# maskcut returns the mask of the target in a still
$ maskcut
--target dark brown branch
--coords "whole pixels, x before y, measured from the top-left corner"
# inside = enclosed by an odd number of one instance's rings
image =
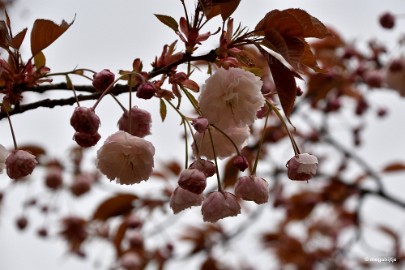
[[[63,106],[72,105],[76,103],[76,97],[69,97],[71,98],[57,99],[46,99],[31,103],[17,106],[9,112],[9,115],[19,114],[27,111],[39,108],[53,108],[57,106]],[[77,98],[79,101],[94,100],[98,99],[102,93],[92,91],[94,93],[87,95],[78,95]],[[128,92],[129,90],[128,86],[118,85],[111,90],[111,94],[117,95]],[[63,88],[56,88],[58,87],[67,86],[63,83],[58,85],[54,85],[50,88],[46,90],[55,89],[65,89]],[[89,90],[94,87],[90,86],[77,86],[77,88]],[[8,116],[4,112],[0,112],[0,120]],[[40,88],[43,86],[39,87]]]

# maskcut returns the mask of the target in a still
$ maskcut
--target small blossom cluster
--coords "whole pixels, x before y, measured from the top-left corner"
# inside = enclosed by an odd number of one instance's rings
[[[5,168],[7,173],[10,178],[15,180],[19,180],[31,174],[38,163],[35,156],[28,152],[24,150],[17,150],[19,149],[14,150],[9,153],[4,146],[0,145],[0,172],[1,174]]]

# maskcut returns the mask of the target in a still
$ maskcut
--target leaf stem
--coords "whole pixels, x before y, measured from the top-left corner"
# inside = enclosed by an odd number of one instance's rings
[[[261,138],[259,144],[253,167],[252,172],[251,174],[254,175],[256,174],[256,170],[258,165],[259,158],[261,150],[263,144],[266,131],[266,127],[268,122],[269,114],[270,116],[270,111],[269,111],[266,116],[265,121]]]
[[[220,178],[218,166],[217,157],[214,144],[212,135],[211,130],[212,129],[208,128],[208,131],[210,138],[211,145],[214,157],[215,166],[216,170],[217,179],[218,187],[218,191],[221,192],[223,191]]]

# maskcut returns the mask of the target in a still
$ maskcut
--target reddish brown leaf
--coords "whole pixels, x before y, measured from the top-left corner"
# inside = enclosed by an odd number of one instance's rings
[[[178,163],[180,162],[175,161],[171,161],[171,162],[165,164],[165,167],[171,172],[175,175],[178,176],[182,170],[182,166]]]
[[[6,24],[5,21],[0,21],[0,47],[5,48],[3,49],[8,49],[11,43],[11,38]]]
[[[339,86],[342,82],[341,78],[333,77],[330,76],[325,74],[319,73],[310,76],[307,84],[308,88],[305,97],[311,100],[311,102],[312,106],[316,106],[319,101],[324,99],[328,94],[330,91]]]
[[[31,51],[33,56],[34,56],[41,51],[50,45],[58,38],[73,24],[74,20],[68,24],[64,19],[60,25],[58,25],[53,22],[49,20],[41,19],[37,19],[34,23],[33,28],[31,34]]]
[[[14,48],[18,50],[20,48],[23,41],[25,37],[27,30],[27,28],[25,28],[16,35],[12,38],[11,46]]]
[[[122,254],[122,245],[121,247],[122,240],[123,240],[128,227],[127,225],[127,221],[124,219],[117,229],[114,236],[113,241],[116,252],[116,257],[119,258]]]
[[[405,170],[405,163],[397,162],[393,162],[395,163],[391,163],[385,166],[382,170],[384,172],[396,172]]]
[[[133,201],[139,198],[135,194],[121,193],[107,199],[98,206],[93,215],[92,220],[98,220],[105,221],[110,218],[115,216],[124,215],[131,211],[134,208]]]
[[[281,105],[286,116],[289,117],[293,110],[295,100],[297,93],[297,87],[293,71],[288,68],[272,55],[264,51],[263,51],[268,63],[276,86],[276,90],[280,100]]]
[[[224,21],[235,11],[238,6],[240,2],[240,0],[199,0],[199,3],[203,10],[204,14],[208,20],[218,15],[222,15],[221,16]]]
[[[224,188],[233,187],[236,183],[238,178],[239,172],[239,171],[233,164],[235,157],[228,160],[225,165],[224,172],[224,176],[222,177],[223,181],[223,186]]]
[[[38,157],[46,154],[46,150],[42,147],[37,145],[30,144],[26,144],[18,147],[19,150],[24,150],[29,152],[38,158]]]

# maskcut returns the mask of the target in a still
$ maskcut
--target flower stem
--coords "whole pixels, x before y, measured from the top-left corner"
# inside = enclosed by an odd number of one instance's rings
[[[287,125],[283,117],[279,111],[277,107],[273,106],[275,105],[273,104],[267,100],[266,99],[266,103],[269,107],[271,109],[274,111],[284,127],[290,139],[295,155],[301,154],[299,148]]]
[[[128,111],[129,125],[129,133],[132,134],[132,117],[131,119],[132,114],[131,110],[132,106],[132,82],[133,74],[130,74],[129,77],[129,82],[128,80],[129,88],[129,107]]]
[[[237,153],[237,155],[241,155],[239,150],[237,146],[231,138],[223,131],[219,128],[212,124],[209,125],[213,127],[223,135],[231,142],[235,149]]]
[[[212,135],[211,130],[212,129],[208,128],[208,132],[210,137],[210,140],[214,157],[215,166],[216,170],[217,179],[218,187],[218,191],[221,192],[223,191],[220,178],[218,166],[217,157],[214,144]]]
[[[260,154],[264,139],[266,131],[266,127],[268,122],[269,114],[270,116],[270,111],[269,111],[266,116],[265,121],[261,138],[259,144],[255,160],[252,171],[252,173],[250,174],[255,175],[256,173],[256,171],[258,164]]]
[[[9,122],[10,130],[11,132],[14,145],[14,149],[16,150],[18,149],[16,139],[15,133],[13,127],[11,120],[11,119],[6,108],[3,108],[7,116],[8,122]]]

